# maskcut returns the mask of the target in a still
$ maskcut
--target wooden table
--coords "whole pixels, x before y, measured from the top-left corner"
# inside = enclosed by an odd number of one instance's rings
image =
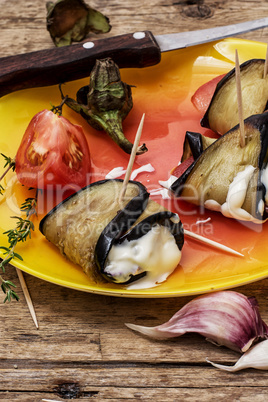
[[[268,375],[267,371],[247,370],[232,375],[216,369],[206,363],[206,358],[232,365],[240,355],[225,348],[218,348],[196,335],[188,335],[174,341],[155,341],[137,335],[124,326],[124,322],[141,323],[149,325],[165,322],[175,312],[189,301],[191,297],[159,299],[142,299],[120,298],[90,294],[61,287],[24,274],[35,307],[40,329],[35,328],[27,307],[22,291],[18,289],[20,301],[1,305],[0,344],[0,399],[6,401],[39,401],[46,399],[61,401],[68,399],[77,399],[85,401],[97,400],[204,401],[212,400],[245,401],[264,401],[268,399],[267,393]],[[262,18],[268,14],[267,1],[260,2],[236,0],[228,1],[179,1],[127,0],[114,2],[91,0],[90,5],[109,16],[113,29],[107,36],[150,29],[156,34],[192,30]],[[45,48],[54,47],[45,26],[45,0],[1,0],[0,28],[0,57]],[[263,319],[268,323],[268,280],[263,280],[237,289],[248,296],[256,296]],[[268,28],[240,36],[240,37],[268,42]],[[8,267],[8,278],[18,283],[15,268]]]

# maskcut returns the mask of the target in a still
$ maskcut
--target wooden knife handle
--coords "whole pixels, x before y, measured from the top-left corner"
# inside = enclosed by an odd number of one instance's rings
[[[139,67],[147,67],[159,63],[161,58],[161,51],[152,33],[148,31],[128,34],[67,46],[59,48],[55,48],[0,58],[0,97],[9,93],[22,89],[52,85],[74,80],[89,76],[96,60],[109,57],[121,68]]]

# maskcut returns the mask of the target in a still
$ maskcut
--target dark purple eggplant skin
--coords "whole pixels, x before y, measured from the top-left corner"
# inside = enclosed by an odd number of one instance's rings
[[[210,108],[210,106],[214,100],[215,97],[217,93],[226,83],[231,77],[235,75],[235,68],[234,68],[228,72],[218,83],[207,110],[206,111],[203,117],[200,122],[201,127],[210,128],[208,116]],[[246,61],[240,65],[240,69],[244,68],[244,67],[253,62],[264,61],[263,59],[251,59]]]
[[[123,210],[125,214],[128,214],[128,218],[131,215],[135,222],[147,206],[148,201],[149,197],[149,193],[147,192],[146,188],[142,183],[134,181],[129,181],[129,183],[132,183],[138,186],[139,190],[139,194],[135,197],[129,201],[129,202]],[[86,189],[92,187],[101,185],[111,180],[108,179],[104,180],[98,181],[84,187],[77,192],[75,192],[58,204],[49,212],[44,216],[40,222],[39,227],[40,232],[43,234],[43,228],[45,220],[57,210],[61,206],[69,200]],[[123,179],[113,179],[113,181],[123,182]]]
[[[95,250],[95,262],[104,278],[110,282],[114,282],[113,278],[105,273],[105,264],[112,246],[117,244],[121,244],[125,240],[129,241],[138,239],[147,234],[152,228],[154,226],[158,224],[167,227],[172,234],[179,249],[182,249],[184,242],[184,237],[183,226],[181,222],[176,223],[172,222],[172,218],[177,218],[177,214],[167,211],[162,211],[146,217],[125,234],[121,230],[113,231],[113,228],[117,226],[113,221],[106,226],[100,237]],[[127,284],[137,280],[146,275],[146,271],[137,275],[133,276],[127,281],[121,284]],[[107,233],[108,235],[108,239],[106,239]]]
[[[140,193],[129,202],[123,210],[119,210],[117,214],[104,229],[101,234],[96,245],[95,250],[95,262],[101,273],[102,273],[102,268],[104,265],[108,254],[114,242],[118,240],[136,221],[140,216],[145,209],[149,198],[149,194],[144,186],[140,182],[130,181],[132,183],[139,185]]]
[[[186,131],[184,144],[183,155],[184,155],[186,148],[187,144],[188,144],[191,151],[192,155],[195,161],[201,154],[202,154],[203,150],[202,138],[200,133],[194,132]],[[184,158],[180,161],[183,162]]]
[[[268,162],[268,112],[263,112],[265,113],[254,115],[249,117],[244,121],[245,125],[249,123],[254,127],[260,131],[261,150],[258,160],[258,167],[260,171],[266,167]],[[170,190],[175,197],[179,197],[183,191],[183,187],[188,177],[192,170],[198,162],[199,158],[194,161],[178,179],[171,185]],[[261,174],[259,174],[257,186],[258,199],[264,199],[266,191],[264,186],[261,181]],[[258,210],[258,203],[257,201],[256,206],[255,214],[257,219],[263,220],[267,219],[268,215],[265,209],[263,216]],[[235,130],[239,129],[239,124],[230,130],[217,140],[218,142],[222,138],[230,133]],[[210,147],[206,148],[209,149]]]
[[[172,222],[171,218],[178,218],[177,214],[170,211],[162,211],[151,215],[144,219],[132,228],[133,229],[121,237],[116,243],[121,244],[125,240],[129,241],[138,239],[148,233],[154,225],[158,224],[167,227],[175,238],[175,242],[181,251],[184,243],[184,234],[182,222],[180,221],[177,223]]]

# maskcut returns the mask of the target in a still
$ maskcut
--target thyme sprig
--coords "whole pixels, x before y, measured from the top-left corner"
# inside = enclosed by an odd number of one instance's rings
[[[2,175],[0,177],[0,181],[5,177],[9,170],[15,171],[15,159],[8,157],[2,153],[1,154],[5,160],[4,168],[6,168]],[[5,190],[3,186],[0,183],[0,195],[3,195]]]
[[[14,171],[15,169],[15,159],[8,157],[2,153],[1,154],[5,160],[4,168],[6,168],[6,169],[2,175],[0,177],[0,182],[3,179],[8,172],[10,170]],[[1,185],[1,190],[3,191],[4,190],[2,186]],[[2,193],[1,191],[1,195]]]
[[[6,231],[3,234],[7,235],[9,245],[7,247],[1,246],[0,249],[4,250],[5,258],[0,262],[0,267],[5,274],[5,269],[8,263],[9,263],[16,258],[22,261],[23,257],[14,251],[17,244],[21,242],[25,242],[29,238],[31,238],[31,235],[34,230],[34,224],[30,219],[32,215],[37,215],[36,210],[37,196],[32,198],[27,198],[22,204],[20,208],[22,212],[26,212],[26,219],[16,216],[11,217],[17,220],[15,228]],[[0,275],[1,287],[2,290],[6,295],[4,302],[11,301],[12,298],[18,301],[19,299],[18,295],[12,288],[16,288],[16,285],[10,281],[6,280]]]
[[[15,228],[8,230],[3,233],[7,236],[8,242],[8,247],[0,246],[0,249],[3,250],[3,254],[5,257],[0,263],[0,268],[4,274],[6,271],[6,266],[14,259],[23,260],[22,256],[14,251],[17,244],[21,242],[25,242],[29,238],[31,238],[31,235],[34,230],[34,225],[31,219],[32,215],[36,215],[37,194],[36,192],[36,197],[28,198],[21,204],[20,209],[26,216],[26,219],[16,216],[10,217],[17,220],[16,223]],[[9,301],[9,303],[12,299],[19,300],[19,297],[13,288],[16,288],[16,286],[13,282],[4,279],[2,275],[0,275],[0,281],[2,290],[6,296],[3,302]],[[4,172],[0,178],[0,182],[5,176],[9,170],[15,170],[15,160],[1,153],[5,160],[4,168],[6,168]],[[4,188],[0,183],[0,194],[3,196]]]

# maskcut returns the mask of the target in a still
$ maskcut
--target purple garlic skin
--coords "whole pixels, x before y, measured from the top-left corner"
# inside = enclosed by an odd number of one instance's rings
[[[253,297],[247,297],[237,292],[231,291],[221,291],[200,296],[194,299],[181,308],[169,321],[161,325],[153,327],[147,327],[131,324],[125,324],[130,328],[157,339],[163,339],[181,336],[186,333],[197,333],[205,337],[210,341],[220,346],[225,346],[240,353],[248,350],[252,344],[258,340],[268,338],[268,327],[261,317],[259,311],[257,300]]]

